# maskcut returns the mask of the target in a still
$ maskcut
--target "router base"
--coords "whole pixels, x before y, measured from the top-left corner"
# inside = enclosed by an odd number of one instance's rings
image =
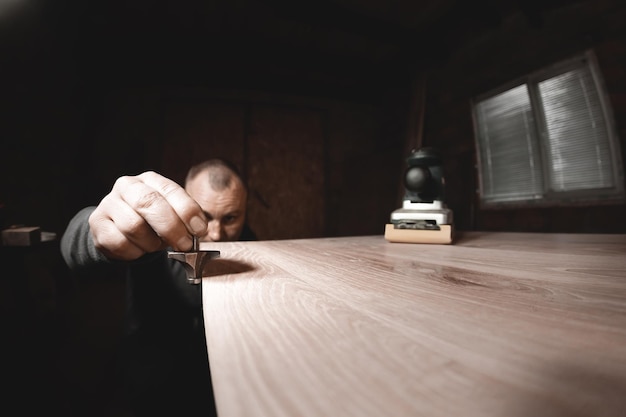
[[[429,230],[407,229],[396,229],[393,224],[386,224],[384,237],[387,241],[397,243],[412,243],[435,244],[451,244],[453,239],[453,229],[451,225],[440,225],[440,230]]]

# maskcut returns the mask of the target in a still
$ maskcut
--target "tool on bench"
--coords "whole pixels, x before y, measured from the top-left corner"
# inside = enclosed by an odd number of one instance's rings
[[[396,210],[391,213],[390,223],[386,224],[385,231],[385,239],[391,242],[448,244],[453,241],[453,212],[444,204],[444,180],[442,162],[439,152],[432,148],[423,148],[417,151],[413,151],[407,160],[408,166],[404,174],[404,182],[405,192],[402,208]]]

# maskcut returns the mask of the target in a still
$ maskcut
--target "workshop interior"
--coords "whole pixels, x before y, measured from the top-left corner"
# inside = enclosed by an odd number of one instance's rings
[[[270,240],[379,235],[391,244],[452,244],[461,231],[494,231],[548,233],[626,233],[624,164],[626,153],[626,4],[620,0],[467,1],[453,0],[337,0],[145,1],[13,0],[0,3],[0,138],[1,306],[6,339],[2,373],[20,393],[36,391],[47,409],[65,416],[128,416],[118,403],[116,363],[124,306],[123,278],[97,277],[87,282],[71,275],[60,257],[57,244],[72,216],[82,207],[98,204],[118,176],[153,170],[182,183],[189,166],[215,155],[235,162],[249,186],[248,222],[260,240]],[[590,128],[568,125],[566,120],[588,120]],[[28,404],[24,410],[39,410],[40,404]],[[189,281],[199,281],[193,268]],[[513,138],[507,143],[498,134]]]

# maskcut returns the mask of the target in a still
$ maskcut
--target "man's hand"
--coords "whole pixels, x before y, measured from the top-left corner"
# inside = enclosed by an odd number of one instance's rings
[[[123,260],[134,260],[146,253],[165,249],[168,245],[177,250],[188,250],[192,247],[191,235],[204,236],[207,230],[207,221],[200,206],[176,183],[154,172],[146,172],[136,176],[125,176],[118,179],[110,192],[101,202],[88,220],[96,248],[110,259]]]

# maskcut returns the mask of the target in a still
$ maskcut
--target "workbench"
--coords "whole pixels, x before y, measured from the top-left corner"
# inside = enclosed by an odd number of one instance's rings
[[[626,235],[539,234],[468,232],[458,233],[454,245],[390,243],[380,236],[202,244],[202,249],[221,250],[221,258],[208,264],[202,284],[207,346],[217,409],[220,417],[379,416],[626,416]]]

